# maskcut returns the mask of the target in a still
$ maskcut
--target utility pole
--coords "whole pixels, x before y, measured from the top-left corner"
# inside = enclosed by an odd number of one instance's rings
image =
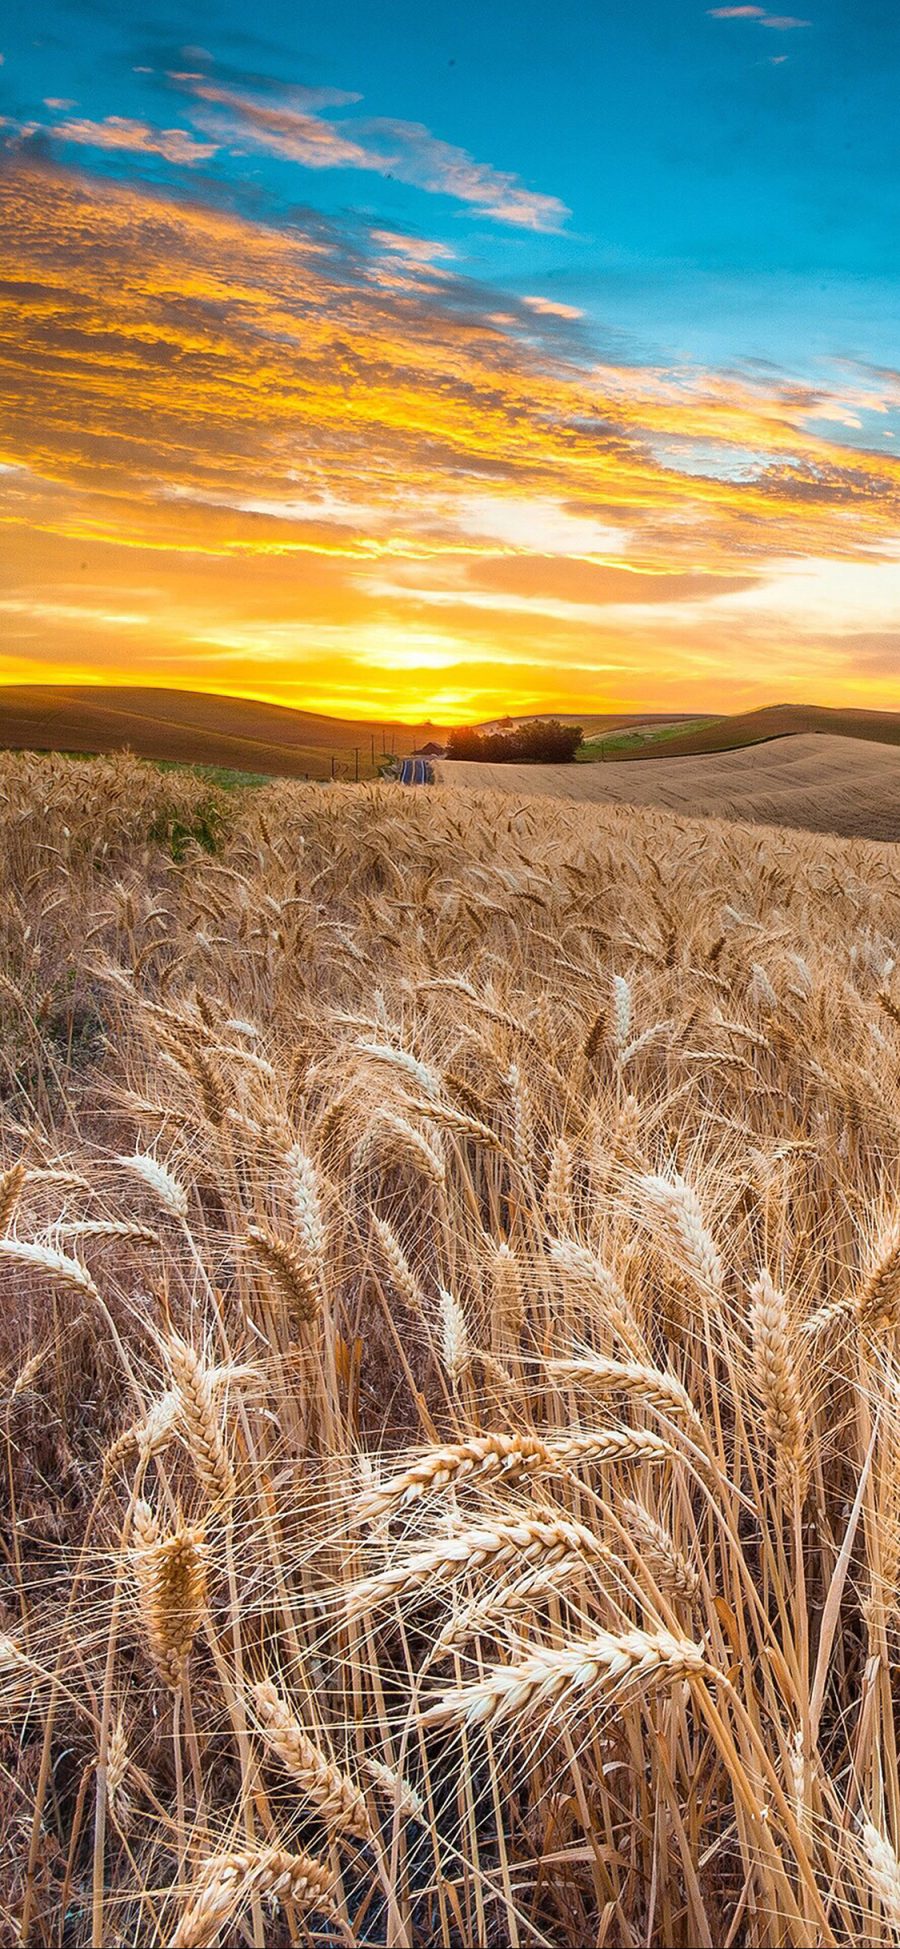
[[[335,754],[331,753],[331,779],[334,780],[335,776]]]
[[[373,771],[374,771],[376,762],[375,757],[375,735],[372,731],[371,738],[371,759]]]
[[[355,747],[355,782],[359,782],[359,748]]]

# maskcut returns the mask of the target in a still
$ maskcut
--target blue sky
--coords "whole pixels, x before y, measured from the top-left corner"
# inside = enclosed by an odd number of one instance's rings
[[[900,180],[896,105],[900,88],[900,12],[869,0],[812,0],[810,15],[704,8],[691,0],[585,5],[582,0],[483,0],[421,5],[412,0],[340,0],[306,11],[272,0],[254,12],[260,32],[248,30],[248,10],[231,2],[128,22],[119,5],[42,5],[37,37],[31,10],[22,7],[6,29],[0,99],[7,117],[53,129],[72,117],[45,102],[74,100],[81,120],[112,116],[195,129],[197,102],[167,76],[185,67],[220,73],[262,98],[278,84],[360,96],[322,112],[333,127],[376,119],[423,124],[438,139],[566,206],[555,231],[527,232],[482,218],[474,206],[357,168],[300,169],[292,162],[223,145],[201,171],[219,190],[251,203],[254,194],[284,210],[301,200],[335,216],[352,209],[448,242],[477,274],[519,293],[539,279],[544,292],[583,309],[601,344],[625,334],[638,357],[780,360],[790,371],[832,356],[889,363],[895,351],[900,273]],[[133,170],[137,159],[108,151],[100,166]],[[144,158],[147,174],[174,174]],[[769,25],[793,17],[806,25]]]

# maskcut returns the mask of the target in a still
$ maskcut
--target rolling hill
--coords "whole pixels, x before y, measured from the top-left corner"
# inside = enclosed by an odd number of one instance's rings
[[[875,743],[869,734],[846,735],[778,733],[775,741],[720,751],[669,757],[673,740],[662,747],[666,754],[649,762],[649,754],[605,764],[531,765],[441,762],[435,767],[439,782],[514,793],[517,797],[548,795],[589,804],[657,805],[691,816],[722,818],[888,841],[900,841],[900,741]]]
[[[126,747],[139,756],[157,760],[199,763],[270,775],[318,779],[331,777],[333,756],[337,777],[354,777],[359,750],[359,777],[371,777],[383,748],[404,755],[429,738],[443,738],[438,726],[343,720],[248,699],[188,691],[131,687],[41,685],[0,688],[0,747],[106,754]]]
[[[714,718],[695,728],[688,727],[681,733],[667,732],[664,747],[666,758],[732,750],[784,737],[818,734],[871,741],[883,744],[900,744],[900,713],[860,709],[830,709],[825,707],[779,704],[736,715]],[[607,751],[608,762],[656,757],[657,747],[651,742],[641,748],[620,753],[612,748]]]
[[[32,685],[0,687],[0,747],[102,754],[127,748],[139,756],[161,761],[192,762],[275,776],[321,779],[334,775],[345,780],[354,778],[358,765],[360,778],[372,777],[384,750],[404,756],[426,741],[444,742],[447,728],[430,723],[342,719],[250,699],[209,693],[137,686]],[[559,713],[563,722],[582,724],[587,739],[639,726],[651,728],[679,722],[671,713]]]

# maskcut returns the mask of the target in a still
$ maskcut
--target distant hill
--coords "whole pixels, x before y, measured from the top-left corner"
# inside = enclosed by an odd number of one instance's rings
[[[429,738],[443,743],[446,731],[431,724],[385,724],[381,721],[350,721],[247,699],[189,691],[145,687],[39,685],[0,687],[0,746],[27,749],[104,753],[128,747],[136,754],[150,759],[198,763],[272,775],[318,779],[331,777],[333,757],[337,776],[353,778],[359,750],[359,777],[373,776],[373,739],[376,764],[383,748],[404,756]]]
[[[97,753],[127,748],[150,759],[203,764],[268,775],[321,779],[334,775],[346,779],[358,776],[373,777],[383,749],[404,756],[428,743],[444,744],[448,728],[433,724],[351,720],[220,694],[136,686],[53,685],[0,686],[0,747]],[[900,711],[840,710],[792,705],[776,705],[748,713],[708,720],[698,727],[696,714],[648,713],[542,712],[492,720],[480,729],[556,714],[563,723],[581,723],[587,741],[637,729],[649,734],[646,745],[604,746],[603,755],[609,763],[659,760],[735,749],[774,739],[814,732],[900,745]]]
[[[777,738],[815,733],[868,740],[882,744],[900,744],[900,713],[860,709],[841,709],[786,704],[771,706],[741,714],[714,719],[697,729],[667,735],[664,746],[650,743],[642,748],[608,752],[610,761],[648,761],[659,756],[668,758],[737,749]]]

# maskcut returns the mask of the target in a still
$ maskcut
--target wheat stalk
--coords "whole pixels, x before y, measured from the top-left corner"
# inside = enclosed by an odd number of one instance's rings
[[[525,1307],[520,1269],[515,1256],[506,1242],[502,1241],[494,1251],[490,1264],[494,1311],[495,1316],[503,1332],[517,1340],[521,1334],[525,1319]]]

